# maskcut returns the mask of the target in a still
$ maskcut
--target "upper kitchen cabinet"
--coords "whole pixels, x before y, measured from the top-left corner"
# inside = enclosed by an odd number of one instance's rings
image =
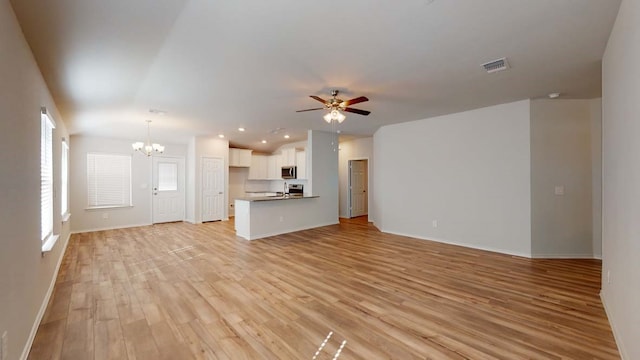
[[[229,148],[229,167],[251,167],[252,159],[252,150],[232,148]]]
[[[297,151],[296,154],[297,177],[299,179],[307,179],[306,168],[306,151]]]
[[[281,179],[282,156],[279,153],[274,155],[269,155],[267,158],[267,179]]]
[[[265,155],[251,155],[251,165],[249,171],[248,179],[257,180],[262,180],[267,179],[268,173],[268,157]]]
[[[296,149],[294,148],[284,148],[281,155],[282,157],[282,166],[296,166]]]

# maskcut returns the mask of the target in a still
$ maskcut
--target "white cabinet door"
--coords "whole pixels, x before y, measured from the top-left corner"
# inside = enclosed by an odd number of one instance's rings
[[[263,155],[251,155],[251,165],[249,169],[249,179],[267,179],[267,156]]]
[[[251,167],[251,154],[252,150],[232,148],[229,148],[229,167]]]
[[[296,149],[294,148],[284,148],[286,149],[282,149],[282,166],[296,166]]]
[[[306,168],[306,152],[304,151],[297,151],[296,154],[297,178],[300,179],[307,179]]]

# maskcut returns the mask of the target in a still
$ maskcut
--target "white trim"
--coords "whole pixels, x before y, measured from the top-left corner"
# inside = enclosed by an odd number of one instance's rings
[[[500,249],[498,248],[478,246],[479,245],[456,242],[444,239],[431,238],[427,238],[405,233],[390,231],[379,228],[380,231],[386,233],[403,236],[421,240],[433,241],[450,245],[460,246],[474,249],[493,252],[508,255],[517,256],[527,258],[531,258],[531,254],[527,253],[523,253],[511,250]]]
[[[24,348],[21,356],[20,357],[21,360],[26,360],[28,356],[32,346],[39,327],[46,310],[55,286],[59,270],[67,248],[71,235],[69,233],[65,241],[52,278],[49,287],[41,305]]]
[[[112,230],[129,228],[136,227],[141,227],[154,225],[151,223],[141,223],[139,224],[122,225],[109,227],[78,230],[74,230],[70,233],[74,234],[101,231]]]
[[[245,236],[238,234],[235,235],[247,240],[255,240],[272,236],[280,235],[295,232],[321,227],[334,225],[339,224],[339,221],[336,222],[331,222],[323,224],[319,224],[291,229],[286,229],[282,231],[279,231],[250,236],[245,237]]]
[[[67,222],[70,218],[71,214],[72,213],[68,212],[64,214],[63,213],[62,219],[62,223],[63,223]]]
[[[531,258],[538,259],[598,259],[592,254],[582,253],[584,254],[533,254],[532,253]]]
[[[83,210],[89,210],[87,211],[95,210],[110,209],[127,208],[131,208],[135,206],[132,204],[130,205],[119,205],[101,206],[87,207]]]
[[[47,239],[43,242],[42,243],[42,247],[41,249],[42,253],[50,252],[53,248],[59,237],[59,235],[52,234],[47,237]]]
[[[605,301],[605,297],[603,295],[603,290],[600,293],[600,298],[604,309],[607,316],[608,322],[612,330],[618,351],[620,355],[622,360],[626,360],[631,359],[624,350],[625,348],[622,343],[622,338],[617,329],[614,325],[610,320],[611,318],[609,314],[612,313],[608,309],[607,305]]]

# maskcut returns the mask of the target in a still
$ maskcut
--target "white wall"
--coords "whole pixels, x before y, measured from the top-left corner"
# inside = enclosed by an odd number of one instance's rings
[[[590,100],[591,130],[591,145],[592,185],[592,248],[593,258],[602,259],[602,98]]]
[[[374,164],[373,157],[373,137],[362,138],[340,143],[339,160],[339,217],[348,218],[350,213],[348,201],[349,193],[349,160],[360,160],[367,159],[368,167],[368,198],[369,208],[368,221],[374,221],[374,213],[371,208],[374,184],[371,174],[373,173],[372,169]]]
[[[536,100],[531,102],[531,226],[532,256],[547,258],[593,258],[592,211],[591,122],[591,100]],[[564,195],[555,194],[555,187],[563,187]]]
[[[336,134],[326,132],[309,130],[308,134],[307,159],[307,173],[308,177],[304,192],[309,195],[316,195],[320,198],[312,200],[317,205],[312,208],[307,216],[313,218],[316,226],[335,224],[339,222],[338,217],[338,155]]]
[[[229,144],[227,140],[223,140],[216,137],[208,136],[200,136],[194,138],[189,145],[189,159],[187,163],[187,188],[193,188],[193,192],[188,192],[187,205],[188,209],[187,214],[193,214],[193,223],[202,223],[201,192],[201,165],[203,157],[221,158],[223,161],[225,190],[224,191],[224,204],[229,204],[229,170],[228,166],[229,160]],[[223,206],[224,210],[223,220],[228,220],[228,206]]]
[[[60,170],[61,140],[68,137],[63,121],[57,110],[8,1],[0,0],[0,169],[0,189],[1,194],[0,227],[2,234],[0,238],[0,335],[7,331],[7,359],[17,359],[25,357],[45,308],[54,283],[57,270],[69,237],[69,222],[62,223],[60,211]],[[40,235],[40,112],[41,106],[46,106],[57,126],[53,133],[54,189],[54,232],[60,236],[52,251],[42,255]]]
[[[373,154],[376,164],[373,170],[375,224],[382,231],[529,257],[531,248],[530,189],[530,131],[529,126],[530,102],[526,100],[428,119],[382,127],[374,135]],[[437,228],[432,226],[432,220],[438,220]]]
[[[638,309],[640,297],[640,117],[640,26],[640,0],[623,0],[603,58],[603,96],[602,100],[603,114],[603,225],[602,229],[603,253],[603,273],[602,296],[619,348],[624,359],[640,359],[640,313]],[[606,280],[610,272],[610,281]]]
[[[71,211],[74,217],[72,227],[72,232],[82,232],[147,225],[152,224],[152,158],[140,153],[133,152],[131,146],[132,141],[104,138],[72,135],[71,139],[70,164],[70,179],[72,188]],[[132,206],[123,208],[95,209],[88,210],[86,174],[87,153],[103,153],[128,155],[132,156]],[[164,155],[186,157],[187,147],[183,145],[164,144],[165,148]]]

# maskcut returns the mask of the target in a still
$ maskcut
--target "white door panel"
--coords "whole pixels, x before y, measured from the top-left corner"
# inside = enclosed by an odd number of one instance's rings
[[[367,176],[368,172],[368,164],[367,160],[354,160],[349,161],[350,167],[350,174],[349,178],[350,182],[349,186],[350,190],[350,217],[354,217],[366,215],[368,214],[368,180]]]
[[[184,178],[185,166],[185,162],[184,158],[153,156],[153,223],[158,223],[180,221],[184,219],[185,191],[184,186],[185,182]]]
[[[224,167],[223,160],[219,158],[210,158],[206,157],[202,159],[202,222],[222,220],[224,216]]]

